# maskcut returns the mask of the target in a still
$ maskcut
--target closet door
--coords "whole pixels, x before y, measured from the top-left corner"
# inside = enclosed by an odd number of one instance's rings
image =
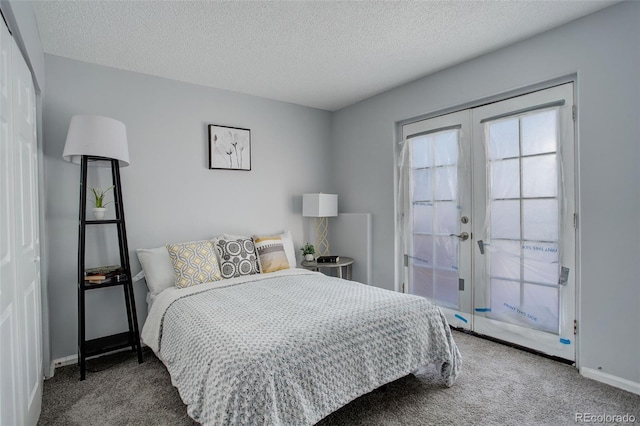
[[[24,424],[35,424],[40,414],[43,377],[42,354],[41,284],[40,275],[40,242],[38,216],[38,173],[35,102],[35,92],[31,73],[14,41],[12,54],[13,62],[13,96],[14,172],[16,188],[15,199],[16,251],[18,296],[21,303],[20,334],[21,344],[22,380],[24,387],[22,392],[25,416]]]
[[[13,206],[14,202],[13,131],[11,61],[12,39],[5,26],[0,24],[0,177],[1,181],[0,194],[0,343],[0,397],[1,401],[0,412],[0,425],[14,425],[21,424],[21,414],[19,408],[20,389],[19,370],[19,307],[16,284],[15,230],[15,222]]]
[[[1,207],[3,235],[0,268],[2,275],[1,306],[2,336],[1,364],[2,372],[2,410],[0,417],[2,424],[14,424],[35,425],[40,415],[43,383],[41,311],[40,246],[38,216],[38,184],[35,94],[31,73],[17,46],[6,28],[2,25],[1,34],[0,99],[0,135],[3,158]]]

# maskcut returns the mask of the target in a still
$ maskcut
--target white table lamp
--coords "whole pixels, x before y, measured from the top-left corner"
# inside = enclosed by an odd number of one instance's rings
[[[334,194],[315,193],[311,194],[303,194],[303,217],[315,217],[316,247],[316,252],[320,255],[329,255],[329,243],[327,239],[328,227],[328,217],[334,217],[338,215],[338,196]]]

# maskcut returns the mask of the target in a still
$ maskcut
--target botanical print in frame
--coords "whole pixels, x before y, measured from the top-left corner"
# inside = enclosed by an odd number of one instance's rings
[[[209,124],[209,169],[246,170],[251,170],[251,144],[250,129],[238,128]]]

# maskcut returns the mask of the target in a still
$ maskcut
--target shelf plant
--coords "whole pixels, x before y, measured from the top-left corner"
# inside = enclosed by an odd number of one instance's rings
[[[100,188],[90,188],[93,195],[93,203],[95,207],[93,209],[94,217],[98,220],[103,220],[106,209],[106,205],[110,204],[110,202],[105,202],[105,195],[111,190],[116,187],[113,185],[103,190]]]

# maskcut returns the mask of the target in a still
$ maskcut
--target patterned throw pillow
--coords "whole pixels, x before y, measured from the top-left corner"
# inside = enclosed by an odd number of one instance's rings
[[[254,239],[256,250],[258,254],[261,269],[263,273],[267,273],[290,268],[289,262],[285,251],[282,239],[280,236],[269,236],[259,237],[255,236]]]
[[[212,243],[208,241],[199,241],[194,242],[175,244],[167,244],[166,247],[172,262],[176,281],[175,280],[176,287],[183,288],[207,282],[217,281],[221,279],[220,269],[218,263]]]
[[[232,239],[217,239],[216,248],[220,264],[222,277],[226,279],[243,276],[256,274],[260,272],[254,245],[253,239],[240,237]]]

